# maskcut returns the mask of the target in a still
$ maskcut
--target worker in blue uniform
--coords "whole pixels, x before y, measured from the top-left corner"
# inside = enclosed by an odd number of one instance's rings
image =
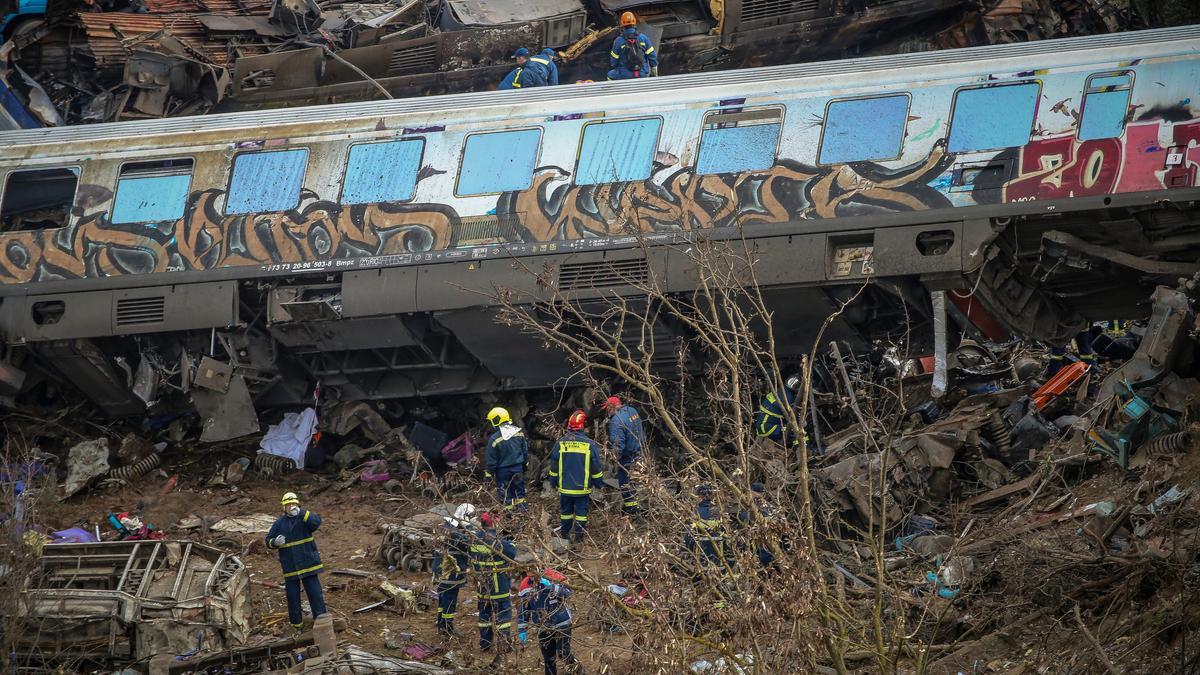
[[[454,621],[460,589],[465,585],[470,553],[471,535],[469,531],[475,511],[474,505],[466,503],[457,507],[453,516],[445,518],[440,532],[441,538],[440,545],[434,554],[433,571],[438,603],[437,628],[440,635],[454,636]]]
[[[770,392],[761,403],[754,417],[754,431],[756,436],[767,438],[781,444],[785,444],[787,425],[783,405],[785,400],[788,407],[794,407],[800,380],[798,376],[792,374],[785,383],[785,389],[783,393]]]
[[[570,589],[563,584],[554,582],[546,576],[541,576],[536,583],[523,582],[518,595],[522,602],[519,624],[519,635],[522,642],[526,641],[526,631],[529,626],[537,627],[540,650],[543,658],[545,675],[558,675],[557,662],[561,659],[567,666],[577,667],[578,662],[571,649],[572,615],[566,601],[571,595]]]
[[[487,418],[495,430],[488,440],[485,452],[485,476],[494,479],[497,487],[497,493],[506,510],[525,510],[527,506],[524,473],[526,469],[529,449],[528,441],[522,429],[514,425],[507,409],[500,407],[494,407],[487,413]]]
[[[608,441],[618,453],[618,464],[617,475],[623,501],[623,510],[627,513],[636,513],[638,510],[637,491],[630,478],[629,471],[646,445],[646,438],[642,420],[634,407],[623,403],[618,396],[610,396],[605,403],[605,408],[609,415],[608,432]]]
[[[530,52],[526,47],[521,47],[514,52],[513,57],[518,65],[500,82],[499,90],[530,88],[546,85],[545,76],[547,72],[541,64],[530,64]]]
[[[754,508],[766,523],[771,524],[775,517],[775,510],[766,497],[764,484],[760,482],[754,482],[750,486],[754,502]],[[775,561],[775,555],[762,538],[751,535],[751,539],[757,556],[762,567],[769,568],[773,566]],[[737,521],[737,526],[741,528],[749,528],[753,525],[754,515],[749,509],[743,509],[738,512]],[[779,548],[785,551],[790,549],[786,535],[780,534],[778,538]]]
[[[573,531],[577,542],[581,540],[587,525],[591,491],[602,485],[603,475],[599,446],[583,432],[588,418],[582,410],[576,410],[569,417],[567,423],[568,432],[556,444],[550,457],[549,474],[552,483],[560,493],[560,537],[571,541]]]
[[[693,520],[684,535],[684,545],[701,565],[724,566],[732,563],[732,557],[727,549],[725,531],[722,523],[719,509],[713,501],[713,491],[709,485],[701,485],[695,490],[698,499]]]
[[[620,18],[621,33],[614,41],[610,54],[610,69],[607,80],[633,79],[657,76],[659,61],[658,54],[651,40],[637,30],[637,20],[633,12],[625,11]]]
[[[479,584],[478,599],[480,646],[482,650],[489,651],[498,638],[503,648],[508,646],[512,622],[511,579],[511,568],[517,556],[517,549],[512,542],[497,532],[492,515],[485,512],[480,517],[482,527],[475,532],[474,539],[470,546],[472,568],[476,575]]]
[[[300,508],[300,500],[294,492],[288,492],[283,495],[281,502],[285,514],[277,519],[266,535],[267,548],[278,551],[284,579],[289,621],[293,627],[299,629],[304,624],[301,601],[301,587],[307,596],[314,619],[327,612],[319,576],[323,568],[313,535],[322,523],[318,514]]]
[[[1095,365],[1096,361],[1096,356],[1093,346],[1094,334],[1089,330],[1080,331],[1073,339],[1080,361],[1090,366]],[[1067,361],[1068,344],[1051,348],[1045,375],[1047,379],[1054,377],[1065,366]]]
[[[557,86],[559,82],[558,68],[555,62],[555,51],[551,48],[545,48],[537,56],[533,56],[529,58],[530,67],[539,66],[543,71],[544,84],[551,86]]]

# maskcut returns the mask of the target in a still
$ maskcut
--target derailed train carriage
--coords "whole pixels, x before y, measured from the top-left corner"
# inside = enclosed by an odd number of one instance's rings
[[[1,134],[0,324],[8,350],[2,381],[9,396],[39,380],[65,380],[113,416],[143,413],[158,381],[186,390],[209,419],[223,420],[222,411],[305,401],[316,381],[343,400],[409,398],[552,386],[573,370],[534,339],[493,321],[499,309],[487,300],[496,285],[538,290],[522,266],[555,269],[559,285],[585,298],[626,291],[629,276],[657,274],[671,292],[692,289],[697,281],[671,246],[638,246],[697,234],[746,237],[758,249],[758,268],[785,358],[806,352],[822,319],[866,279],[880,279],[834,323],[832,337],[868,341],[903,329],[904,316],[915,319],[914,335],[930,334],[928,291],[954,289],[962,320],[992,332],[1063,343],[1089,320],[1142,314],[1154,284],[1197,270],[1200,141],[1200,26],[1115,35],[636,81]],[[664,338],[683,329],[664,322]]]

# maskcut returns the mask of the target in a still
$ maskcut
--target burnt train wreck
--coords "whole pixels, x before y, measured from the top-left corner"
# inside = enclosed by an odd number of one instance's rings
[[[24,106],[8,104],[0,123],[10,128],[62,125],[491,90],[511,68],[514,48],[555,49],[564,84],[604,80],[618,14],[631,9],[664,58],[661,75],[752,67],[873,54],[1003,43],[1116,30],[1118,17],[1086,0],[1001,3],[980,13],[963,0],[553,0],[488,3],[471,0],[413,0],[372,3],[317,3],[310,0],[109,0],[85,3],[50,0],[44,14],[15,8],[3,29],[8,42],[0,57],[0,80]]]

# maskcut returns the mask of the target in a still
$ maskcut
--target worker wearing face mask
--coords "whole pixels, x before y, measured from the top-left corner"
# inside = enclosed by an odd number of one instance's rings
[[[326,612],[319,574],[323,568],[314,538],[314,534],[321,524],[320,516],[310,511],[301,509],[298,496],[292,492],[286,492],[281,500],[284,513],[272,526],[266,536],[266,542],[269,549],[278,550],[285,584],[289,621],[294,628],[299,629],[303,624],[301,589],[307,595],[314,619]]]

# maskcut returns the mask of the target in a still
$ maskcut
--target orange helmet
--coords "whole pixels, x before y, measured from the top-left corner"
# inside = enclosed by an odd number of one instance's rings
[[[584,429],[586,425],[587,419],[586,413],[582,410],[577,410],[572,413],[568,419],[567,424],[568,429],[572,431],[580,431]]]
[[[636,26],[637,22],[636,16],[630,11],[625,11],[620,18],[620,25],[623,29],[625,27]]]

